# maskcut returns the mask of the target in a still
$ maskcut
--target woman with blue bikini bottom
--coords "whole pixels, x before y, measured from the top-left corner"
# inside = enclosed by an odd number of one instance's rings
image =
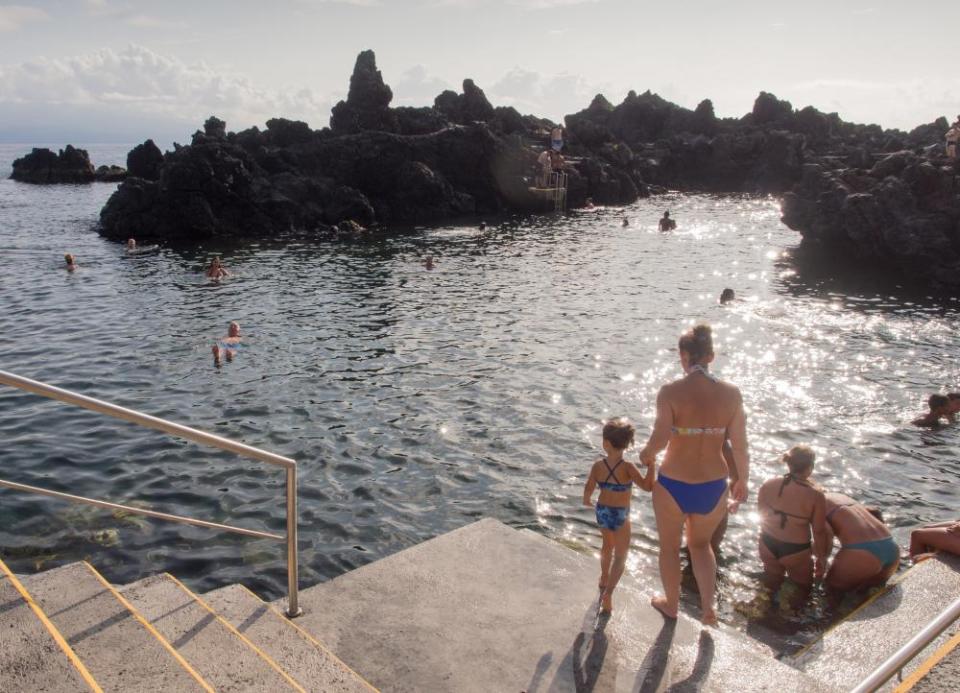
[[[840,542],[841,548],[833,560],[825,579],[825,584],[831,591],[841,593],[882,584],[895,573],[899,565],[900,551],[878,511],[867,507],[842,493],[826,493],[826,519],[831,536],[835,535]]]
[[[629,513],[632,486],[635,482],[642,490],[651,491],[654,473],[651,467],[643,476],[635,465],[623,459],[624,452],[634,441],[634,427],[627,419],[612,419],[603,426],[603,449],[607,456],[594,462],[583,491],[583,505],[590,507],[594,490],[600,487],[600,494],[595,509],[596,520],[602,535],[600,590],[601,609],[605,613],[612,612],[612,594],[623,573],[631,536]]]
[[[740,392],[735,386],[718,381],[707,369],[714,358],[711,328],[700,324],[679,339],[679,358],[686,376],[662,387],[657,398],[656,420],[650,437],[640,456],[642,463],[653,465],[658,454],[666,448],[662,469],[653,488],[653,501],[660,541],[659,564],[664,593],[650,601],[666,618],[676,618],[678,613],[681,575],[680,547],[684,531],[700,595],[703,624],[714,625],[717,621],[715,606],[716,560],[710,539],[727,511],[728,469],[723,454],[724,441],[729,439],[738,479],[729,488],[729,496],[737,505],[746,499],[749,470],[744,414]]]

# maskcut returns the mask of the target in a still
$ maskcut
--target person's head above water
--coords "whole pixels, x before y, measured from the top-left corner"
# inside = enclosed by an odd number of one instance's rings
[[[815,453],[809,446],[802,444],[794,446],[782,456],[782,461],[787,464],[790,474],[799,478],[805,478],[809,477],[813,470],[815,465]]]
[[[128,249],[132,249],[136,247],[136,242],[134,238],[129,238],[126,244]]]
[[[681,361],[686,370],[696,365],[705,366],[712,362],[714,355],[712,339],[712,330],[709,325],[699,324],[681,336],[678,345]]]
[[[211,267],[216,267],[221,265],[221,261],[220,256],[214,256],[211,262]]]
[[[960,392],[951,392],[947,394],[949,408],[951,413],[955,413],[960,412]]]
[[[479,225],[479,230],[484,230],[488,227],[487,226],[485,221],[481,221]]]
[[[235,321],[230,321],[228,328],[228,336],[233,337],[240,336],[240,325]]]
[[[631,422],[626,418],[616,418],[608,421],[603,425],[602,434],[605,448],[608,445],[614,449],[622,451],[628,448],[634,442],[635,429]]]
[[[668,210],[664,212],[664,214],[663,218],[670,218],[670,214],[669,210]]]
[[[622,226],[625,227],[629,226],[629,219],[626,217],[625,216],[622,220]]]
[[[928,405],[931,413],[940,413],[944,415],[949,413],[950,401],[948,396],[937,394],[932,394],[928,399]]]
[[[74,265],[75,263],[75,257],[74,255],[70,253],[66,253],[64,256],[65,261],[68,266],[70,265]]]
[[[719,299],[720,304],[725,304],[734,300],[735,298],[735,291],[731,288],[725,288],[722,292]]]

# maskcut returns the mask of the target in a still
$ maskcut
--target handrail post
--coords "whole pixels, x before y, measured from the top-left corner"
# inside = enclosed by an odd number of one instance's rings
[[[298,585],[298,545],[297,474],[296,465],[286,469],[287,531],[287,561],[288,583],[288,604],[287,617],[294,618],[303,613],[299,606]]]

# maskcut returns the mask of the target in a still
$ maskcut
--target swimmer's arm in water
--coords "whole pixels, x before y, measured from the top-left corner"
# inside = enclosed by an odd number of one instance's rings
[[[826,521],[826,503],[823,493],[818,493],[811,522],[812,526],[814,562],[814,579],[822,579],[826,571],[826,562],[832,548],[832,535],[828,529]]]
[[[595,462],[591,469],[587,481],[584,488],[582,501],[584,506],[592,507],[592,496],[596,488],[596,480],[594,472],[595,470],[596,464]]]
[[[640,453],[641,462],[645,465],[649,466],[654,463],[658,454],[666,447],[670,440],[674,417],[672,408],[662,387],[657,396],[657,403],[656,418],[653,429],[645,446]]]
[[[727,434],[736,471],[736,477],[731,486],[731,497],[735,503],[742,503],[747,499],[748,493],[749,467],[749,457],[746,434],[746,418],[740,393],[737,391],[738,404],[736,412],[727,429]]]

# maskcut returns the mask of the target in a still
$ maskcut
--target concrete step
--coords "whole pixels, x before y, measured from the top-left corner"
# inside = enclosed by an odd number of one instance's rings
[[[275,661],[305,689],[309,691],[336,693],[369,693],[376,690],[355,672],[348,667],[325,647],[274,607],[266,603],[242,585],[236,584],[204,594],[203,599],[221,616]]]
[[[25,587],[80,658],[104,691],[113,691],[153,693],[159,691],[214,691],[136,611],[128,602],[87,563],[79,562],[27,577],[22,580]]]
[[[939,556],[912,567],[891,584],[801,650],[783,660],[823,683],[841,690],[851,690],[956,599],[960,591],[960,557]],[[905,677],[932,655],[949,636],[944,634],[902,670]]]
[[[101,689],[56,628],[34,602],[31,596],[4,563],[0,562],[0,691],[65,692],[88,690],[98,693]]]
[[[217,690],[227,693],[246,691],[260,691],[265,693],[277,691],[304,691],[281,667],[242,635],[207,604],[168,574],[158,574],[121,588],[121,592],[197,672]]]
[[[609,619],[597,616],[599,560],[526,530],[516,531],[494,520],[483,520],[345,574],[301,593],[304,614],[296,623],[326,644],[335,654],[379,688],[389,691],[658,691],[662,690],[811,692],[835,690],[776,660],[771,651],[739,632],[728,628],[706,629],[686,615],[669,622],[649,605],[650,593],[631,579],[624,579],[614,596],[614,614]]]

